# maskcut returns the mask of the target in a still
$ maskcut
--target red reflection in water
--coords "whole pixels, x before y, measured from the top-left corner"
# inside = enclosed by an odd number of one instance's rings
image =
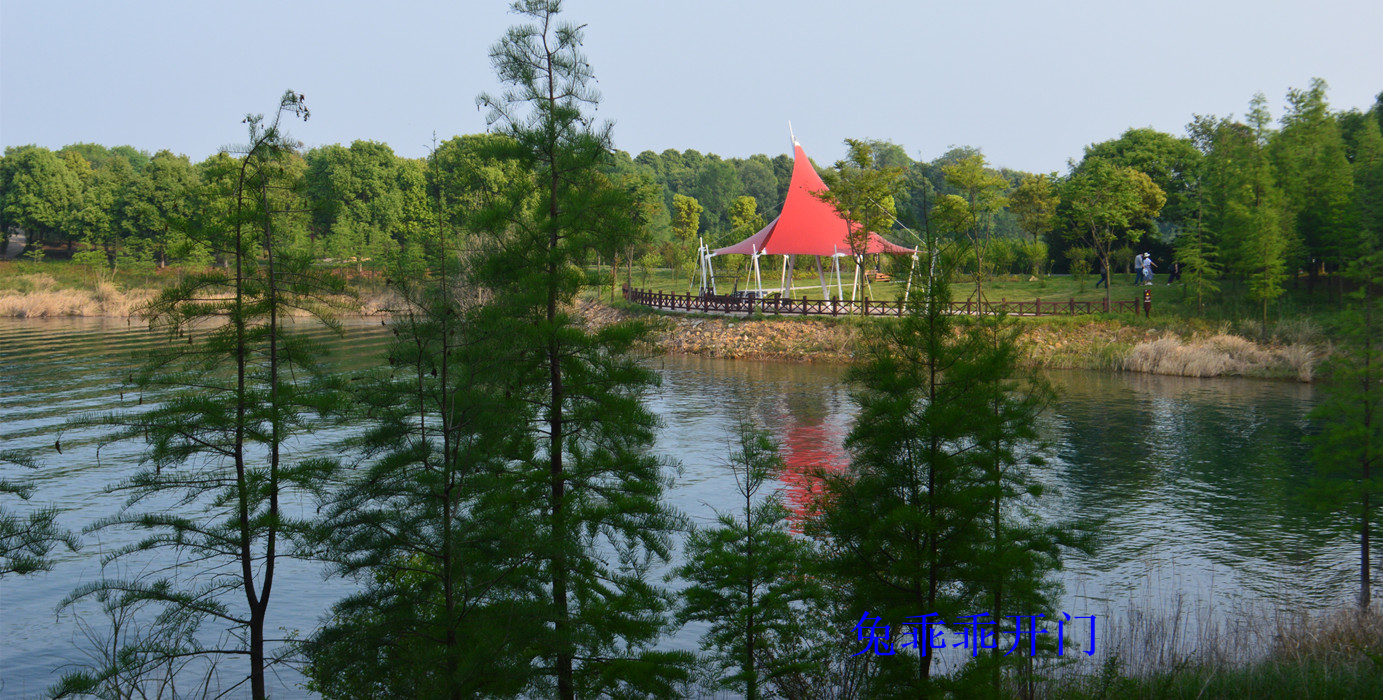
[[[844,435],[838,426],[818,422],[792,425],[785,431],[781,447],[781,451],[785,467],[779,475],[779,480],[785,484],[786,504],[791,511],[795,526],[806,516],[809,503],[821,490],[819,472],[842,473],[850,462],[842,446]]]

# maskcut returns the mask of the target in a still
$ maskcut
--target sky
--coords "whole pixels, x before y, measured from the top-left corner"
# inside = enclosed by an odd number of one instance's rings
[[[933,160],[954,146],[979,147],[991,164],[1031,172],[1060,172],[1090,144],[1115,138],[1131,127],[1149,127],[1179,135],[1195,114],[1243,115],[1253,94],[1263,92],[1278,117],[1288,91],[1325,78],[1332,109],[1368,109],[1383,86],[1383,3],[1376,0],[1213,0],[1017,2],[999,1],[700,0],[696,2],[565,0],[562,17],[585,28],[585,50],[603,96],[596,116],[614,122],[615,147],[630,152],[694,149],[727,157],[790,153],[789,124],[808,153],[823,165],[843,156],[845,138],[882,139],[901,145],[914,160]],[[488,50],[518,18],[505,0],[205,2],[0,0],[0,147],[34,144],[54,149],[76,141],[180,152],[197,161],[244,139],[244,114],[270,112],[286,88],[305,94],[312,118],[290,132],[309,147],[364,139],[385,142],[403,157],[423,157],[431,139],[485,131],[485,114],[476,107],[477,94],[499,91]]]

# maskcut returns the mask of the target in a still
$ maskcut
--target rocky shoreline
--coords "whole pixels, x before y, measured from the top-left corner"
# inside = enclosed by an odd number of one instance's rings
[[[1180,332],[1163,328],[1150,328],[1091,317],[1087,319],[1023,319],[1020,341],[1027,366],[1036,368],[1116,370],[1189,377],[1246,376],[1309,382],[1328,349],[1308,343],[1261,343],[1226,332]],[[631,307],[613,307],[601,302],[582,298],[574,309],[595,327],[637,316],[654,326],[651,352],[719,358],[801,362],[850,363],[861,346],[864,325],[874,321],[854,318],[750,317],[658,313]],[[153,290],[120,291],[104,282],[94,291],[50,288],[23,293],[0,294],[0,317],[37,318],[84,316],[132,317],[157,293]],[[385,293],[355,302],[361,316],[387,315],[392,300]]]
[[[1049,323],[1038,320],[1023,320],[1019,340],[1027,367],[1051,369],[1098,369],[1193,377],[1237,376],[1310,381],[1326,350],[1306,343],[1260,343],[1225,332],[1183,334],[1164,329],[1147,328],[1092,318]],[[842,363],[852,362],[863,338],[862,323],[871,322],[857,319],[789,318],[751,318],[694,314],[662,314],[615,308],[595,301],[581,300],[576,310],[595,327],[635,316],[654,325],[653,350],[662,353],[732,359]]]

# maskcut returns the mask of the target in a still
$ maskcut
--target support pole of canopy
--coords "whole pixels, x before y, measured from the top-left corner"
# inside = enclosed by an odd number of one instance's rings
[[[793,293],[794,286],[793,281],[795,273],[795,264],[797,256],[795,255],[791,255],[788,260],[787,273],[786,294],[789,299],[793,298]]]
[[[763,254],[759,254],[759,258],[760,262],[756,262],[756,267],[755,272],[758,289],[758,293],[761,298],[764,294],[764,288],[762,278],[762,262]]]
[[[861,264],[860,266],[858,257],[854,257],[855,265],[852,281],[852,293],[851,300],[855,301],[857,297],[860,284]]]
[[[702,291],[703,295],[708,291],[712,291],[714,287],[714,277],[710,265],[710,253],[709,246],[703,245],[701,259],[705,281]]]
[[[706,288],[706,280],[705,257],[706,249],[703,238],[698,237],[697,259],[697,263],[699,278],[699,294],[704,296]]]
[[[837,284],[837,297],[843,300],[843,287],[839,263],[840,257],[838,254],[832,256],[833,263]]]
[[[823,300],[827,300],[829,297],[829,293],[827,287],[827,282],[821,260],[821,256],[815,256],[814,255],[819,278]]]
[[[708,246],[703,243],[698,252],[699,260],[699,268],[702,276],[701,293],[704,295],[708,290],[713,294],[718,293],[716,289],[714,273],[711,261],[713,255]]]
[[[917,254],[915,251],[911,257],[911,264],[903,298],[904,309],[909,298],[911,284],[917,261]]]
[[[704,281],[702,291],[703,296],[714,286],[714,279],[709,264],[710,259],[709,254],[709,248],[703,244],[703,249],[701,253],[701,264],[703,271],[703,277]]]
[[[780,288],[779,292],[780,296],[786,296],[788,291],[787,288],[787,272],[790,255],[783,255],[783,262],[780,274]]]
[[[707,271],[709,277],[712,294],[718,295],[713,267],[713,254],[707,246],[707,250],[705,258]]]

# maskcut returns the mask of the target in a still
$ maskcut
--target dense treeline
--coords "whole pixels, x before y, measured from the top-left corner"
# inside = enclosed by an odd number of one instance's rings
[[[900,188],[876,225],[901,244],[917,245],[928,232],[969,241],[965,270],[979,279],[989,274],[1130,271],[1136,253],[1151,251],[1161,273],[1179,261],[1199,303],[1204,303],[1222,278],[1245,286],[1252,298],[1267,304],[1299,270],[1313,291],[1322,275],[1340,269],[1354,255],[1351,230],[1361,208],[1376,207],[1379,196],[1355,162],[1378,147],[1383,99],[1368,112],[1330,110],[1323,80],[1288,94],[1286,111],[1275,126],[1261,94],[1253,99],[1244,119],[1196,115],[1183,137],[1137,127],[1112,140],[1091,145],[1065,174],[1034,174],[992,167],[978,149],[960,146],[928,162],[912,159],[902,146],[884,141],[868,141],[872,166],[900,173]],[[222,153],[198,163],[164,150],[151,155],[130,147],[74,143],[55,152],[34,145],[7,149],[0,163],[0,226],[28,231],[32,241],[93,260],[98,250],[112,267],[164,266],[171,261],[202,265],[214,261],[194,240],[229,164]],[[386,144],[368,141],[322,146],[292,156],[288,179],[279,195],[285,208],[311,212],[293,223],[287,246],[320,259],[378,269],[428,236],[427,188],[442,187],[454,214],[478,188],[504,189],[518,174],[481,162],[478,154],[497,136],[457,136],[437,145],[430,159],[401,158]],[[602,168],[634,196],[643,236],[635,244],[592,251],[593,260],[690,271],[698,236],[714,247],[739,240],[778,215],[793,167],[790,155],[733,158],[672,149],[631,155],[621,152]]]

